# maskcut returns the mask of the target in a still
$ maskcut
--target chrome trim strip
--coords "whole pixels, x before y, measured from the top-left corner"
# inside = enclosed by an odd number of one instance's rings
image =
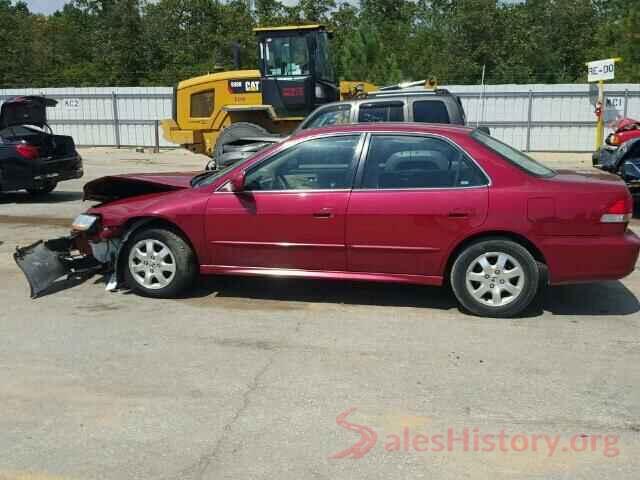
[[[321,193],[341,193],[350,192],[353,190],[348,188],[346,189],[323,189],[289,190],[259,190],[242,192],[238,192],[222,191],[218,190],[213,193],[230,194],[252,196],[267,193],[294,194]],[[222,188],[230,182],[226,182],[220,187]]]
[[[387,250],[397,252],[403,251],[407,253],[432,253],[441,251],[441,249],[436,247],[425,247],[403,246],[392,246],[370,245],[347,245],[347,248],[355,250]]]
[[[236,246],[259,247],[265,247],[269,248],[273,247],[282,248],[321,248],[344,249],[346,245],[338,244],[322,244],[279,242],[258,242],[236,241],[211,241],[210,244],[225,246]]]
[[[247,194],[266,193],[301,193],[353,191],[351,192],[364,191],[386,192],[395,191],[421,191],[487,188],[493,185],[492,179],[485,170],[468,151],[447,137],[438,133],[424,132],[414,132],[386,130],[380,130],[370,131],[363,129],[362,131],[342,132],[334,132],[329,134],[321,132],[301,139],[291,140],[287,140],[281,144],[281,147],[276,150],[270,155],[249,166],[249,168],[253,168],[267,161],[276,155],[287,149],[309,140],[342,136],[364,136],[368,134],[369,138],[375,135],[421,136],[442,139],[465,154],[479,169],[488,180],[487,184],[465,187],[453,186],[455,187],[431,187],[399,189],[361,189],[357,188],[345,189],[303,190],[273,190],[247,191]],[[226,192],[220,190],[231,180],[229,179],[217,188],[213,193],[232,193],[237,195],[239,192]],[[356,161],[356,175],[359,162],[366,162],[366,158],[359,157]],[[365,147],[362,143],[362,139],[358,142],[358,147]],[[368,154],[368,144],[365,153],[364,148],[361,154]],[[227,174],[232,175],[236,168]],[[242,164],[237,167],[241,168]]]

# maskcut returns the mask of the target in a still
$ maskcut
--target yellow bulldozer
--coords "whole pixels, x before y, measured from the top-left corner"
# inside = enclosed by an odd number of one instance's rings
[[[226,145],[248,143],[273,142],[273,137],[291,133],[303,119],[317,107],[330,102],[361,96],[377,89],[375,85],[361,81],[347,81],[337,82],[332,65],[329,45],[330,33],[323,25],[312,25],[259,28],[254,29],[258,45],[258,70],[237,70],[204,75],[180,82],[174,93],[173,118],[161,121],[164,136],[168,141],[178,144],[194,152],[210,156],[215,167],[224,153]],[[240,53],[237,46],[233,56],[238,69],[240,62]]]

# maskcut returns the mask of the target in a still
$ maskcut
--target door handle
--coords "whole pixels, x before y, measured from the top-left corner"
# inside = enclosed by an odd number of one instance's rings
[[[332,213],[331,209],[325,208],[318,212],[313,212],[313,217],[319,219],[328,219],[333,217],[333,213]]]
[[[467,218],[475,214],[475,210],[471,209],[455,209],[448,213],[449,218]]]

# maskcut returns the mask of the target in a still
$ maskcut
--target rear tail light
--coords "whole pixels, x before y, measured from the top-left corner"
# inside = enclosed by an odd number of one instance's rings
[[[600,219],[601,223],[627,223],[631,220],[633,212],[633,202],[631,197],[629,194],[627,198],[618,200],[610,205]]]
[[[615,134],[612,134],[609,138],[609,143],[612,145],[619,145],[621,144],[621,140],[619,136]]]
[[[22,157],[26,159],[33,160],[39,157],[39,148],[32,145],[26,144],[20,144],[16,145],[16,152]]]

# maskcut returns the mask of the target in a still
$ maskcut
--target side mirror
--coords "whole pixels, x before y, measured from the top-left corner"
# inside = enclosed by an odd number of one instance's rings
[[[241,170],[234,174],[230,180],[231,190],[238,193],[244,191],[245,185],[245,170]]]

